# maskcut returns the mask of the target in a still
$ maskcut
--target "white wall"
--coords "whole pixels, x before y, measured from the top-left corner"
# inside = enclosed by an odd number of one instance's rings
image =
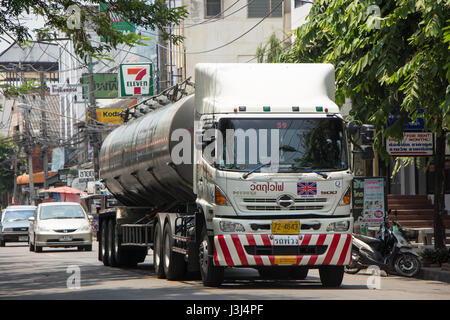
[[[272,18],[267,18],[255,28],[243,37],[224,47],[219,49],[204,53],[198,53],[216,48],[234,40],[257,24],[263,18],[247,18],[247,0],[241,0],[228,10],[222,14],[226,16],[244,6],[244,8],[230,16],[217,20],[213,19],[205,23],[204,14],[204,4],[203,0],[186,0],[183,4],[189,6],[190,16],[184,23],[184,47],[186,51],[186,61],[187,77],[194,76],[195,65],[198,63],[209,62],[236,63],[237,62],[256,62],[255,55],[257,48],[260,44],[265,44],[270,36],[275,32],[280,40],[284,37],[282,17]],[[233,4],[236,0],[224,0],[222,4],[222,10],[226,9]]]

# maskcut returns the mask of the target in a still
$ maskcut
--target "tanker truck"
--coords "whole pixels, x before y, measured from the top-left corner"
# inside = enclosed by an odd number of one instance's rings
[[[341,285],[345,266],[351,263],[351,235],[353,224],[350,206],[352,173],[349,131],[335,101],[334,67],[328,64],[197,64],[195,72],[195,92],[124,124],[112,131],[103,142],[99,158],[101,179],[119,204],[101,210],[99,214],[99,259],[104,265],[116,267],[133,266],[145,260],[150,248],[153,252],[153,264],[157,278],[182,279],[187,273],[200,275],[204,286],[219,286],[224,281],[224,268],[256,268],[262,277],[304,279],[309,269],[318,268],[322,285],[336,287]]]

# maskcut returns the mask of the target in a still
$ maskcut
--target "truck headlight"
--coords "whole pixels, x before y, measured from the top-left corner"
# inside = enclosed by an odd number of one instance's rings
[[[330,223],[327,228],[326,231],[329,232],[333,231],[336,232],[343,232],[348,231],[350,224],[350,222],[348,221],[340,221],[338,222]]]
[[[225,196],[221,190],[216,185],[215,187],[215,204],[218,205],[227,205],[227,200]]]
[[[221,231],[226,232],[245,232],[245,229],[243,225],[239,223],[230,222],[228,221],[220,221],[220,223],[219,223]]]
[[[349,187],[342,198],[339,203],[339,207],[340,206],[350,205],[351,199],[351,188]]]

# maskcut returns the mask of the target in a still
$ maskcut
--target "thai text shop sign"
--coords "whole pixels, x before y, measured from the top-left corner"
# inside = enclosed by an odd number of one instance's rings
[[[387,151],[390,155],[397,156],[422,156],[433,155],[434,144],[433,143],[433,134],[429,132],[405,132],[403,139],[400,143],[393,138],[390,137],[386,139],[386,147]]]
[[[119,72],[119,92],[121,97],[140,96],[153,96],[153,75],[152,64],[148,63],[147,64],[143,64],[124,64],[120,65]]]
[[[357,226],[378,226],[384,221],[386,205],[385,178],[381,177],[354,177],[352,187],[353,215],[355,223],[355,230]]]

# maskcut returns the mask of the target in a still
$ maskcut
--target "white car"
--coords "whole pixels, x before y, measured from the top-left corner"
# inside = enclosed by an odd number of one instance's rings
[[[41,252],[43,247],[78,247],[78,250],[92,251],[92,228],[88,217],[80,204],[73,202],[52,202],[50,203],[43,203],[39,204],[33,217],[29,218],[30,223],[29,234],[29,245],[30,251]]]

